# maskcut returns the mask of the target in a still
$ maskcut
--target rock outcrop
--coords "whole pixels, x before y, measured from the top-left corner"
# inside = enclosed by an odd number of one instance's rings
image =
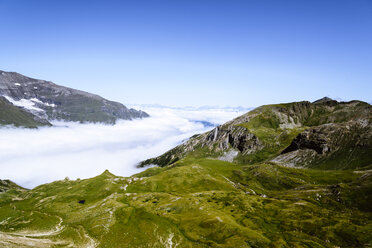
[[[13,190],[17,192],[20,192],[24,190],[25,189],[21,187],[13,182],[9,180],[1,180],[0,178],[0,193],[2,193],[6,192],[10,190]]]
[[[346,123],[336,124],[326,124],[310,128],[299,134],[291,143],[287,148],[282,151],[280,155],[273,159],[272,161],[288,166],[315,167],[321,167],[327,169],[354,169],[363,167],[371,164],[372,142],[372,127],[368,120],[360,120],[358,121],[350,121]]]

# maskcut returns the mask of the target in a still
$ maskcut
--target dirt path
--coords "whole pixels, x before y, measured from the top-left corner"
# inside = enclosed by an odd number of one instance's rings
[[[70,243],[62,241],[53,241],[49,239],[43,239],[31,238],[23,236],[21,236],[0,232],[0,247],[5,247],[9,248],[18,247],[41,247],[39,248],[49,247],[57,245],[62,245],[69,247],[73,247]]]
[[[5,234],[16,236],[31,237],[35,237],[52,236],[58,234],[64,229],[64,228],[63,224],[62,226],[63,220],[61,217],[57,216],[55,217],[59,218],[59,222],[54,229],[48,231],[36,232],[8,232]]]

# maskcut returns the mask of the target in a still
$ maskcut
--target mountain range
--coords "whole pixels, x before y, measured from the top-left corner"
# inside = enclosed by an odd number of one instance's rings
[[[9,247],[232,247],[328,247],[372,247],[372,141],[371,128],[372,106],[361,101],[337,102],[327,97],[311,103],[307,101],[261,106],[205,133],[193,136],[182,144],[160,156],[142,162],[139,166],[158,165],[130,177],[116,176],[107,171],[96,177],[82,180],[62,180],[42,185],[30,190],[21,187],[7,180],[0,180],[0,246]]]
[[[34,127],[46,125],[51,125],[49,121],[56,120],[83,122],[89,122],[114,123],[119,119],[130,120],[136,118],[142,118],[150,116],[146,113],[139,110],[129,109],[120,103],[107,100],[97,95],[57,85],[48,81],[30,78],[15,72],[6,72],[0,70],[0,108],[9,110],[0,112],[0,124],[30,127]],[[9,108],[10,104],[17,108]]]

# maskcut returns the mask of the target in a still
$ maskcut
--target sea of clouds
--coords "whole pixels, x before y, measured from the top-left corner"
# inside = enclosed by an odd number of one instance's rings
[[[107,169],[118,176],[129,176],[144,170],[136,168],[136,164],[146,159],[160,155],[193,135],[210,130],[215,126],[223,123],[245,113],[248,109],[236,108],[174,108],[155,106],[141,106],[141,109],[150,114],[151,118],[140,119],[129,121],[119,121],[116,125],[93,124],[82,124],[70,122],[53,122],[54,127],[45,127],[37,129],[27,129],[10,127],[0,128],[0,179],[9,179],[26,188],[32,188],[38,185],[69,177],[70,179],[95,177]]]

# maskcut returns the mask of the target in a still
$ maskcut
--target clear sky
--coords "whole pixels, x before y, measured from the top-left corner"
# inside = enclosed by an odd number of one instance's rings
[[[123,1],[104,0],[100,1],[89,0],[85,1],[71,0],[56,1],[46,0],[0,0],[0,70],[14,71],[33,77],[50,80],[56,83],[102,95],[107,98],[129,104],[159,104],[177,106],[225,105],[250,107],[263,104],[301,100],[314,100],[326,96],[345,100],[358,99],[372,103],[372,0],[366,0],[313,0],[309,1],[247,0],[241,1],[223,0]]]

